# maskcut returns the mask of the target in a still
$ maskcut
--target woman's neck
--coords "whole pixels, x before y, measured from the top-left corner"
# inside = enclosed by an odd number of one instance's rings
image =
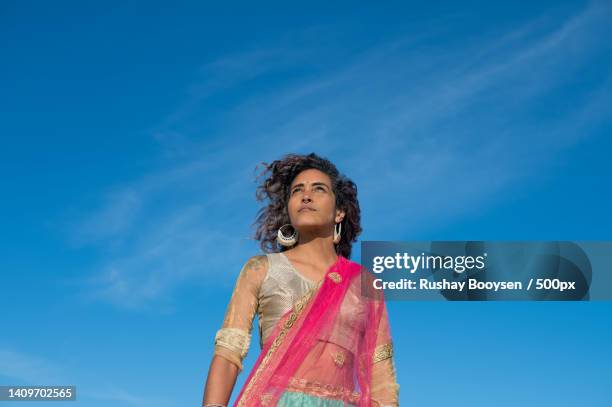
[[[328,237],[316,237],[309,239],[303,239],[301,238],[298,245],[288,251],[296,259],[304,263],[310,264],[316,267],[327,268],[337,261],[338,256],[336,252],[332,239]]]

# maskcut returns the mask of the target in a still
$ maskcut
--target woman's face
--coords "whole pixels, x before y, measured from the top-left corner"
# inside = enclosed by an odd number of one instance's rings
[[[325,173],[316,169],[308,169],[299,173],[292,182],[289,191],[288,211],[292,225],[299,230],[307,229],[311,227],[330,227],[342,220],[344,216],[344,212],[335,208],[335,195],[332,189],[330,177]]]

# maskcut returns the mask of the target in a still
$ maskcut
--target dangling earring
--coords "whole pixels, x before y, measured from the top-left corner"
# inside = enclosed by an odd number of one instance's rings
[[[289,226],[294,227],[290,224],[284,224],[278,229],[277,238],[277,242],[281,245],[287,247],[294,246],[297,242],[298,231],[294,228],[293,234],[290,236],[285,236],[282,231],[284,227]]]
[[[341,222],[340,222],[334,225],[334,235],[333,242],[334,244],[338,244],[340,242],[341,238]],[[338,226],[338,228],[335,227]]]

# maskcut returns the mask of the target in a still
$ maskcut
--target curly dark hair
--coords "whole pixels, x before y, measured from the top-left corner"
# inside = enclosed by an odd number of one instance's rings
[[[270,200],[268,205],[260,209],[254,224],[256,229],[254,238],[260,242],[261,249],[265,252],[275,252],[288,250],[288,248],[278,244],[276,240],[278,230],[281,226],[290,222],[288,211],[289,189],[292,182],[299,173],[307,169],[316,169],[325,173],[330,177],[334,194],[336,198],[336,208],[346,211],[342,224],[341,240],[336,248],[337,253],[349,259],[351,254],[353,244],[362,230],[360,223],[360,209],[357,197],[357,188],[355,183],[339,172],[334,164],[328,160],[313,153],[307,155],[287,154],[282,159],[273,161],[271,164],[263,163],[264,168],[258,179],[268,173],[271,174],[257,187],[256,196],[258,201]]]

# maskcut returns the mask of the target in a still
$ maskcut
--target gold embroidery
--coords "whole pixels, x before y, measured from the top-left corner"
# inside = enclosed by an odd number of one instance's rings
[[[373,363],[376,363],[389,358],[393,356],[393,350],[392,343],[387,343],[376,347],[376,348],[373,355]]]
[[[260,396],[261,404],[263,406],[268,406],[273,396],[272,394],[267,393]]]
[[[382,382],[384,383],[380,383],[377,385],[372,387],[371,390],[372,393],[381,391],[382,390],[389,390],[393,392],[396,396],[399,393],[400,385],[396,383],[392,382]]]
[[[343,352],[339,351],[337,352],[331,352],[334,363],[338,366],[341,367],[344,365],[345,361],[345,355]]]
[[[223,328],[218,330],[215,336],[215,340],[214,345],[222,346],[239,355],[241,359],[244,359],[248,351],[251,338],[249,333],[243,329],[235,328]]]
[[[340,274],[336,272],[332,272],[328,274],[328,277],[333,281],[338,284],[339,283],[342,281],[342,278]]]
[[[262,372],[266,367],[272,355],[282,343],[288,331],[293,325],[301,313],[304,307],[310,299],[312,295],[320,286],[321,282],[320,282],[310,290],[295,304],[289,318],[284,323],[276,338],[274,340],[246,388],[242,396],[238,402],[238,406],[244,406],[246,402],[251,396],[250,394],[253,387],[258,380]]]
[[[396,402],[388,403],[384,404],[384,403],[376,399],[372,398],[372,405],[376,407],[397,407],[399,404]]]
[[[308,381],[305,379],[301,379],[294,377],[290,377],[288,384],[287,391],[299,392],[322,398],[335,399],[344,400],[355,404],[359,402],[361,393],[340,385],[336,386],[315,381]]]

